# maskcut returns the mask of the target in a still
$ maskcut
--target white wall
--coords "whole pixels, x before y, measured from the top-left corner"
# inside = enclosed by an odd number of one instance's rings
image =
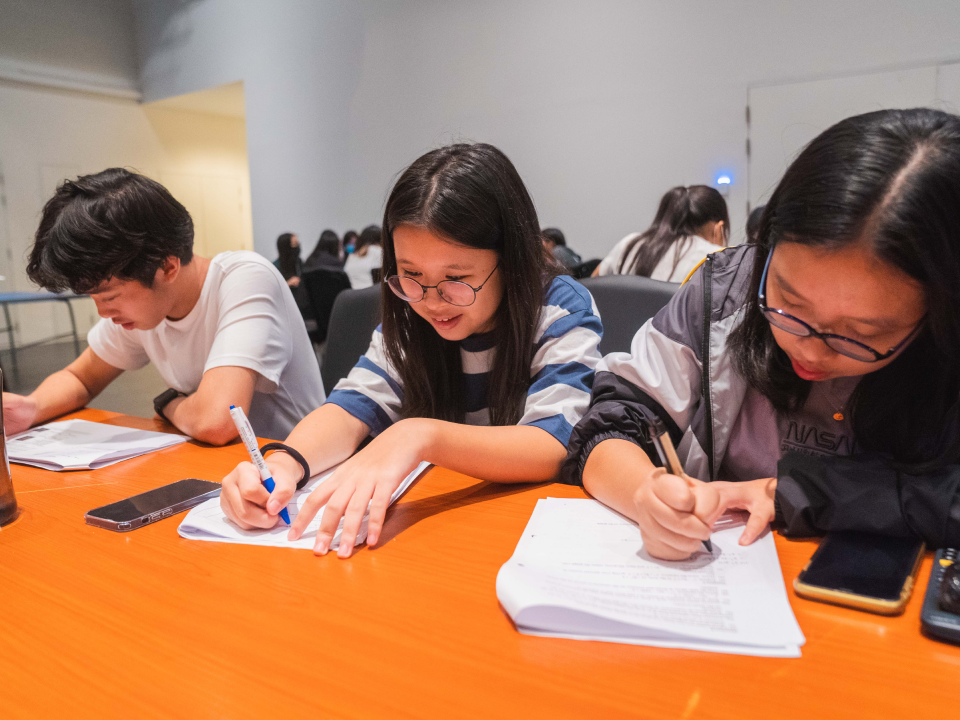
[[[357,86],[363,51],[363,23],[354,3],[307,0],[272,0],[268,3],[251,0],[196,1],[170,0],[134,0],[142,65],[141,82],[146,102],[240,80],[244,80],[248,145],[253,202],[255,248],[271,259],[276,257],[275,240],[282,232],[298,232],[309,251],[322,229],[332,225],[342,231],[351,188],[343,181],[352,162],[349,152],[348,106]],[[380,190],[363,211],[372,221],[379,212]]]
[[[168,184],[194,216],[198,229],[198,253],[251,247],[249,185],[243,119],[144,106],[132,101],[0,83],[0,166],[6,203],[0,210],[0,242],[8,235],[9,256],[0,256],[0,274],[8,278],[0,284],[1,290],[35,290],[25,275],[26,262],[43,204],[63,179],[116,166],[129,167]],[[69,330],[68,314],[59,304],[48,303],[13,307],[18,344],[39,340]],[[75,302],[81,332],[90,327],[97,317],[93,303],[87,300]],[[239,203],[241,221],[223,222],[220,207],[230,202]],[[239,228],[230,238],[217,231],[225,227]],[[0,336],[0,345],[6,347],[6,335]]]
[[[144,95],[150,100],[238,79],[245,80],[256,247],[272,258],[275,235],[290,229],[312,239],[327,225],[340,231],[376,220],[394,175],[424,150],[457,138],[495,142],[511,156],[535,198],[543,225],[558,225],[585,256],[603,254],[620,236],[648,225],[660,196],[670,185],[712,181],[718,169],[731,170],[735,181],[729,197],[735,232],[743,230],[746,200],[745,106],[749,84],[960,58],[960,4],[953,0],[814,0],[791,2],[739,1],[531,0],[355,2],[276,0],[265,4],[250,0],[134,0]]]
[[[54,83],[66,81],[135,96],[138,74],[133,12],[130,0],[0,0],[0,77],[7,79],[36,79]]]

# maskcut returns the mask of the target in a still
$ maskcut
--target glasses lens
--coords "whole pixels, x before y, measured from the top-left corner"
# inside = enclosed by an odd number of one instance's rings
[[[838,338],[825,338],[825,342],[831,349],[840,354],[859,361],[868,362],[875,362],[877,359],[875,354],[872,350],[860,345],[854,341]]]
[[[476,294],[472,287],[462,282],[456,281],[442,281],[437,288],[438,292],[443,299],[450,304],[457,306],[470,306],[475,300]]]
[[[788,333],[799,336],[807,336],[811,333],[808,327],[800,321],[789,316],[783,315],[773,310],[767,309],[762,312],[770,324]]]
[[[387,281],[390,288],[398,297],[409,302],[417,302],[423,299],[424,292],[422,286],[416,281],[411,278],[396,276],[392,276]]]

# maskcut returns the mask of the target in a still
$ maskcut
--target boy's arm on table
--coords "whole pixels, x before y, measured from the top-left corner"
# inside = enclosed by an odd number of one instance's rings
[[[177,398],[166,405],[162,411],[167,419],[181,431],[200,441],[215,445],[224,445],[239,436],[229,412],[230,405],[242,407],[245,413],[249,413],[251,403],[258,374],[249,368],[234,366],[214,367],[205,372],[196,392],[186,397]]]
[[[65,368],[48,376],[37,389],[27,396],[10,393],[3,393],[4,427],[7,434],[12,434],[84,406],[124,371],[102,360],[88,347],[78,358]]]

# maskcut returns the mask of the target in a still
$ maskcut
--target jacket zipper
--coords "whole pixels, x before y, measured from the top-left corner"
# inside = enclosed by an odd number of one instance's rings
[[[701,395],[705,404],[706,446],[705,450],[707,455],[709,475],[711,481],[715,479],[714,470],[714,440],[712,402],[710,375],[710,332],[712,321],[712,255],[707,255],[703,269],[703,322],[701,352],[702,364]]]

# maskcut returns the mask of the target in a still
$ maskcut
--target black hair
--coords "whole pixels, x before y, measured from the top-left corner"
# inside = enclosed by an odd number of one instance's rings
[[[342,238],[342,242],[343,246],[348,246],[351,242],[355,244],[359,240],[360,236],[355,230],[347,230],[344,234]]]
[[[284,233],[279,236],[277,240],[278,260],[279,270],[286,281],[299,274],[298,262],[300,255],[300,246],[292,246],[293,233]]]
[[[194,226],[189,213],[162,185],[149,178],[122,168],[111,168],[101,172],[65,181],[58,186],[54,195],[44,206],[27,265],[27,275],[36,285],[55,292],[69,289],[78,294],[89,293],[111,279],[135,280],[150,289],[157,272],[171,256],[179,258],[183,265],[189,264],[193,257]]]
[[[960,437],[944,438],[945,417],[956,409],[960,392],[960,117],[931,109],[880,110],[840,121],[812,141],[791,164],[766,205],[757,235],[758,249],[743,322],[730,336],[728,347],[739,372],[781,412],[802,406],[812,385],[795,374],[758,307],[757,292],[767,255],[778,243],[789,242],[830,249],[862,242],[879,259],[894,266],[923,286],[928,315],[913,341],[889,365],[863,376],[852,397],[852,421],[857,444],[861,449],[889,453],[897,461],[921,469],[960,457]]]
[[[327,229],[322,232],[315,247],[306,260],[306,264],[313,265],[324,261],[323,256],[332,257],[339,261],[341,250],[341,242],[337,235],[333,230]]]
[[[551,242],[555,246],[565,247],[566,245],[565,237],[561,230],[557,228],[546,228],[541,231],[541,235]]]
[[[622,254],[617,274],[633,274],[650,277],[657,265],[670,249],[674,246],[674,263],[671,275],[675,270],[686,249],[699,229],[706,223],[723,221],[725,233],[729,233],[730,224],[726,203],[720,193],[712,187],[701,185],[693,185],[688,187],[680,186],[672,188],[662,197],[654,220],[649,228],[629,243]]]
[[[355,245],[355,251],[371,245],[380,245],[382,242],[382,233],[380,225],[369,225],[362,230]]]
[[[756,244],[762,217],[766,205],[759,205],[751,211],[748,217],[746,225],[746,239],[748,243]]]
[[[469,248],[495,250],[498,256],[504,294],[495,314],[494,343],[497,350],[489,378],[488,404],[491,425],[511,425],[519,421],[530,380],[535,335],[543,301],[545,283],[552,278],[540,238],[539,223],[534,204],[513,164],[501,151],[489,144],[454,144],[424,154],[401,174],[387,200],[383,224],[383,265],[385,278],[398,273],[392,233],[402,224],[420,227]],[[382,297],[382,327],[386,356],[400,376],[403,391],[402,412],[403,417],[424,417],[463,422],[465,411],[459,343],[445,340],[405,302],[384,286]]]

